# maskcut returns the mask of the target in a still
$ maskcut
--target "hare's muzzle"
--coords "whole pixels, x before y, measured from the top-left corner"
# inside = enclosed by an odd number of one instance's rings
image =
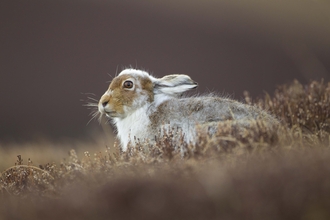
[[[110,96],[110,95],[106,93],[100,99],[98,105],[98,109],[100,113],[106,115],[108,117],[112,118],[117,117],[119,116],[117,110],[116,112],[113,106],[110,102],[111,97]]]
[[[106,94],[104,94],[100,99],[98,105],[98,109],[101,114],[105,114],[107,112],[107,108],[110,106],[108,104],[110,100],[110,96]]]
[[[107,105],[109,104],[106,102],[102,102],[104,103],[100,103],[98,108],[100,113],[103,114],[104,114],[108,117],[114,118],[112,117],[117,117],[117,112],[109,109]]]

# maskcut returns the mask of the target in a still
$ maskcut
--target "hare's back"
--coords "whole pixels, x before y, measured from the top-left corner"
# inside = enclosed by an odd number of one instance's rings
[[[149,118],[155,123],[165,123],[172,122],[183,123],[187,122],[194,123],[203,123],[220,121],[231,120],[238,120],[247,118],[251,118],[255,119],[260,115],[267,114],[260,109],[253,106],[247,105],[234,100],[219,97],[209,96],[201,97],[178,98],[174,98],[166,101],[159,105],[154,111]]]

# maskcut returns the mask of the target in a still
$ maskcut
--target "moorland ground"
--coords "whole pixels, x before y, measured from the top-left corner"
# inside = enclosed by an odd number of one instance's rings
[[[249,104],[257,105],[273,114],[282,122],[278,129],[270,129],[264,121],[260,120],[253,121],[250,128],[238,128],[234,121],[219,123],[218,132],[212,137],[202,133],[197,134],[199,141],[194,145],[183,143],[178,147],[171,142],[171,135],[181,135],[174,130],[164,135],[155,145],[140,143],[137,148],[130,148],[125,152],[120,152],[118,146],[98,141],[93,143],[77,142],[61,142],[55,143],[44,141],[1,148],[0,209],[0,219],[330,219],[330,83],[312,81],[305,86],[296,81],[290,84],[279,86],[274,93],[255,100],[245,93],[245,101]]]

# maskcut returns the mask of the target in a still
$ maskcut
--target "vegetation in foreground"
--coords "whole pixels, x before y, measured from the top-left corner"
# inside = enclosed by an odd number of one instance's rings
[[[176,147],[171,141],[171,135],[182,135],[173,130],[162,137],[154,147],[146,143],[139,143],[139,148],[131,148],[126,152],[120,152],[116,146],[109,147],[104,151],[94,153],[84,152],[84,156],[77,156],[77,152],[71,149],[69,157],[63,161],[45,163],[37,166],[29,159],[25,159],[23,153],[13,165],[2,172],[0,180],[0,219],[330,219],[330,83],[314,82],[304,86],[295,80],[291,85],[280,86],[271,97],[267,93],[263,99],[253,100],[246,91],[245,98],[247,103],[258,105],[274,114],[282,121],[282,125],[275,131],[262,121],[254,121],[254,126],[248,129],[236,126],[235,122],[225,122],[219,125],[217,134],[211,137],[202,133],[198,134],[199,141],[197,145],[180,144]]]

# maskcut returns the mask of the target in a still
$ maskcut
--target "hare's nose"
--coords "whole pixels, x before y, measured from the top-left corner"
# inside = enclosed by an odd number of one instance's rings
[[[103,103],[102,101],[102,106],[105,107],[108,103],[110,101],[104,101]]]

